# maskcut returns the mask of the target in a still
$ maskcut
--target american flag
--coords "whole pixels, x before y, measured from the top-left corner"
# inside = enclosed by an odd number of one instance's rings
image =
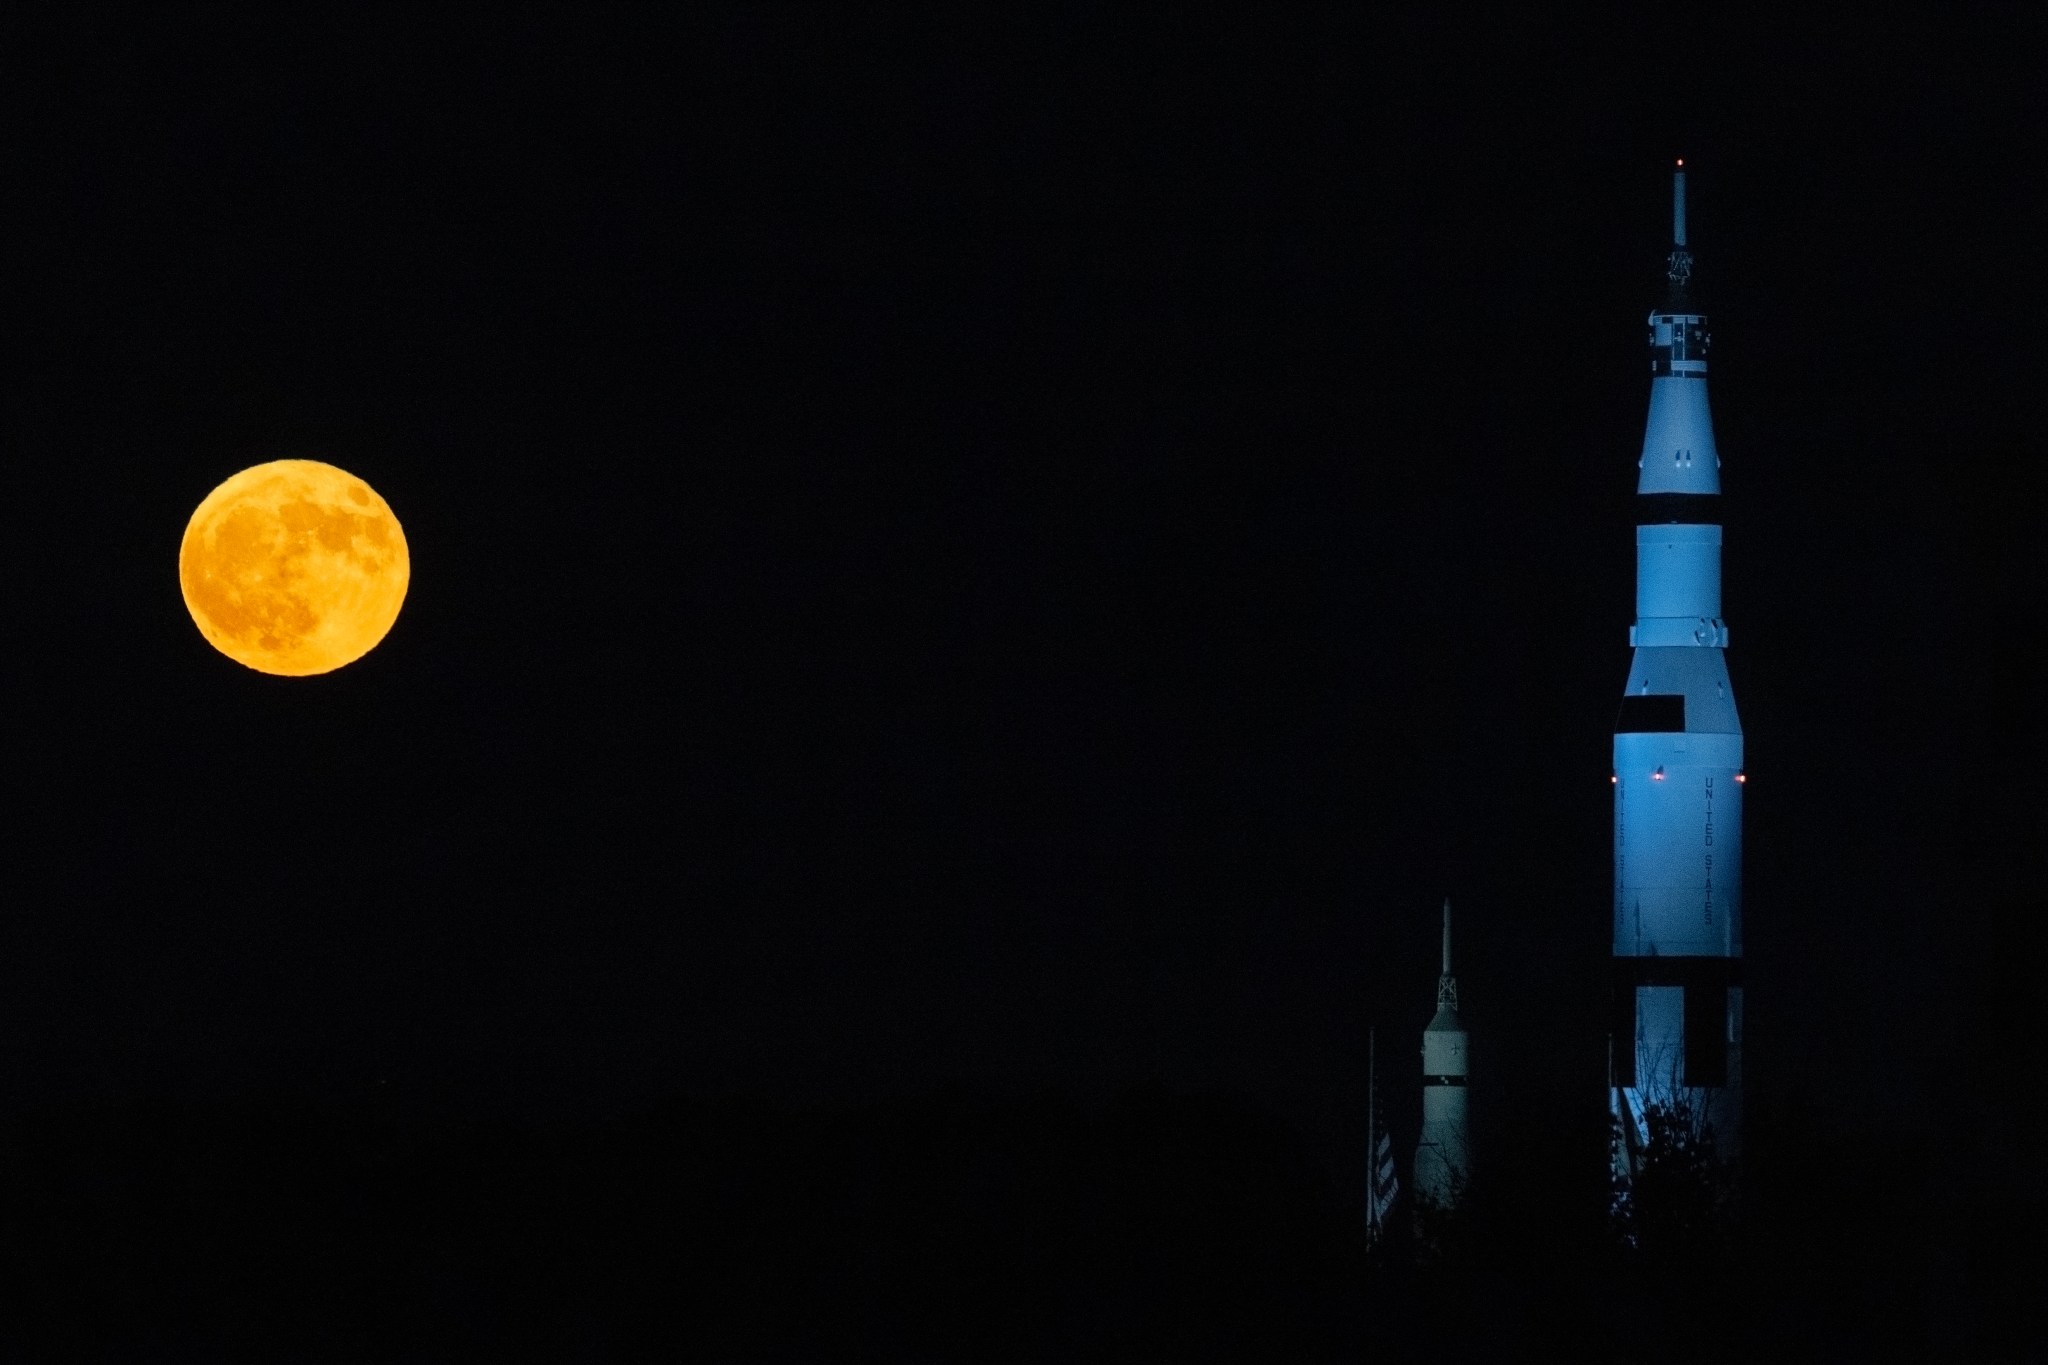
[[[1378,1135],[1375,1145],[1370,1194],[1371,1222],[1382,1225],[1399,1191],[1399,1183],[1395,1173],[1390,1137],[1383,1133]]]

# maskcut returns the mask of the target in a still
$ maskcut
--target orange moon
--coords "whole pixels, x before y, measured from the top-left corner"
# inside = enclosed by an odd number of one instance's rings
[[[187,525],[179,555],[179,578],[185,604],[203,636],[223,654],[257,671],[284,676],[308,676],[333,671],[363,656],[383,639],[398,615],[409,584],[410,566],[406,537],[388,505],[367,483],[334,466],[310,460],[280,460],[244,469],[216,487],[198,506]]]

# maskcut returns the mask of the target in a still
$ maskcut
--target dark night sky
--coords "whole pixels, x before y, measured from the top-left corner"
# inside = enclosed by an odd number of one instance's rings
[[[967,1086],[1096,1095],[1139,1084],[1240,1096],[1285,1118],[1337,1169],[1362,1146],[1366,1027],[1402,1075],[1431,1002],[1435,901],[1456,897],[1484,1108],[1496,1133],[1598,1111],[1609,851],[1608,734],[1632,615],[1632,468],[1647,400],[1641,322],[1660,281],[1671,156],[1694,164],[1694,238],[1717,337],[1714,404],[1726,466],[1731,663],[1750,741],[1748,924],[1753,1074],[1760,1094],[1929,1129],[1949,1122],[1954,1048],[2019,1016],[2021,889],[2039,886],[2040,798],[2012,756],[2035,722],[2017,681],[2038,610],[2040,324],[2024,305],[2042,238],[2037,76],[2014,26],[1782,14],[1770,32],[1304,18],[850,16],[833,7],[609,14],[564,5],[478,23],[191,9],[145,17],[17,11],[0,26],[6,262],[9,794],[0,937],[0,1104],[298,1088],[343,1098],[381,1088],[422,1112],[601,1113],[679,1092],[815,1104]],[[312,681],[259,677],[211,651],[178,600],[175,547],[193,505],[234,469],[284,455],[331,460],[371,481],[406,525],[415,579],[394,633],[359,665]]]

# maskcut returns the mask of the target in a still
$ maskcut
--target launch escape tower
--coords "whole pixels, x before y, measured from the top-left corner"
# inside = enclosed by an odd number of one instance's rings
[[[1443,905],[1442,964],[1437,990],[1437,1011],[1422,1036],[1423,1122],[1413,1168],[1417,1204],[1440,1210],[1452,1210],[1462,1201],[1470,1171],[1470,1152],[1467,1127],[1467,1035],[1459,1013],[1458,984],[1452,968],[1449,899]]]
[[[1728,632],[1721,618],[1720,467],[1707,396],[1707,319],[1692,299],[1683,161],[1674,175],[1673,237],[1665,302],[1649,316],[1651,395],[1638,481],[1636,622],[1630,633],[1633,656],[1613,738],[1614,842],[1613,979],[1610,1098],[1616,1128],[1615,1175],[1625,1186],[1639,1172],[1653,1106],[1698,1132],[1710,1124],[1721,1157],[1736,1156],[1741,1118],[1741,858],[1743,739],[1725,661]]]

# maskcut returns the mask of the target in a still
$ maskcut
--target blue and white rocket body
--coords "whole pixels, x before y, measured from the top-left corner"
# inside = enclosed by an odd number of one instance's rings
[[[1631,1178],[1640,1159],[1649,1105],[1680,1111],[1695,1130],[1711,1124],[1721,1156],[1731,1159],[1739,1146],[1741,1071],[1741,861],[1743,738],[1725,660],[1728,631],[1722,619],[1720,465],[1708,402],[1706,318],[1691,301],[1683,168],[1674,177],[1674,239],[1666,302],[1649,317],[1652,385],[1638,487],[1636,620],[1631,632],[1633,655],[1613,739],[1614,834],[1612,1103],[1618,1126],[1617,1176]]]

